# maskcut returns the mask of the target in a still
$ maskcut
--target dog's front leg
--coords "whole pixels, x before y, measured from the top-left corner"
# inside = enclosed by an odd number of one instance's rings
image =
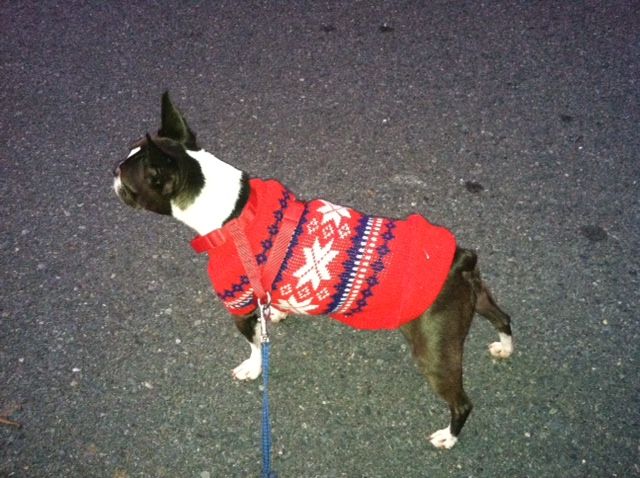
[[[261,374],[262,368],[262,362],[260,338],[260,327],[257,312],[246,316],[234,316],[236,326],[249,342],[251,349],[251,353],[249,358],[233,369],[232,374],[235,379],[240,380],[254,380]]]

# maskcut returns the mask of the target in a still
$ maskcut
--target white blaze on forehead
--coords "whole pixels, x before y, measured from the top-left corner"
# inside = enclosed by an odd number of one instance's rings
[[[114,178],[114,189],[116,193],[117,195],[122,186],[121,184],[121,180],[119,176],[118,176]]]
[[[129,153],[127,157],[127,159],[138,153],[141,149],[141,147],[134,147]]]

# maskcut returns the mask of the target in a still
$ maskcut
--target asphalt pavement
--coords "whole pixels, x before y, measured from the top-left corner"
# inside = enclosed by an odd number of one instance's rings
[[[5,1],[0,8],[0,415],[23,426],[0,425],[0,477],[175,477],[198,478],[259,476],[260,383],[233,383],[230,372],[250,351],[211,291],[205,260],[190,249],[191,230],[171,219],[128,209],[112,191],[111,167],[128,153],[128,144],[159,125],[160,94],[168,88],[207,150],[257,176],[278,178],[303,198],[321,197],[368,212],[399,217],[417,211],[455,231],[460,244],[478,250],[483,273],[501,304],[513,317],[516,351],[504,364],[491,360],[486,348],[496,335],[487,322],[476,319],[467,342],[464,385],[476,406],[454,450],[434,450],[426,436],[447,424],[448,412],[417,372],[398,332],[357,332],[326,318],[294,318],[274,329],[271,384],[275,469],[285,477],[491,477],[640,477],[639,303],[640,189],[640,10],[634,1],[582,2],[333,2]]]

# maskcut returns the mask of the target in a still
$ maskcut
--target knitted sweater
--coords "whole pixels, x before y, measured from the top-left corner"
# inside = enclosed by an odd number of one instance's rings
[[[306,203],[281,266],[271,288],[272,306],[286,313],[310,315],[326,315],[358,329],[393,329],[413,320],[430,307],[441,290],[451,266],[456,247],[454,236],[446,229],[430,224],[424,217],[415,214],[401,220],[370,216],[323,200],[313,200]],[[216,293],[231,314],[243,315],[253,312],[257,305],[252,288],[229,231],[224,227],[194,239],[191,245],[199,252],[207,251],[210,259],[208,271]],[[252,179],[250,198],[240,217],[259,268],[265,266],[286,211],[298,199],[278,181]]]

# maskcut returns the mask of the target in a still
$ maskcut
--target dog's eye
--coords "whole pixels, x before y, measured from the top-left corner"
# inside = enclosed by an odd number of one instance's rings
[[[160,172],[155,168],[149,168],[148,172],[147,173],[147,182],[153,187],[159,187],[162,185],[162,181]]]

